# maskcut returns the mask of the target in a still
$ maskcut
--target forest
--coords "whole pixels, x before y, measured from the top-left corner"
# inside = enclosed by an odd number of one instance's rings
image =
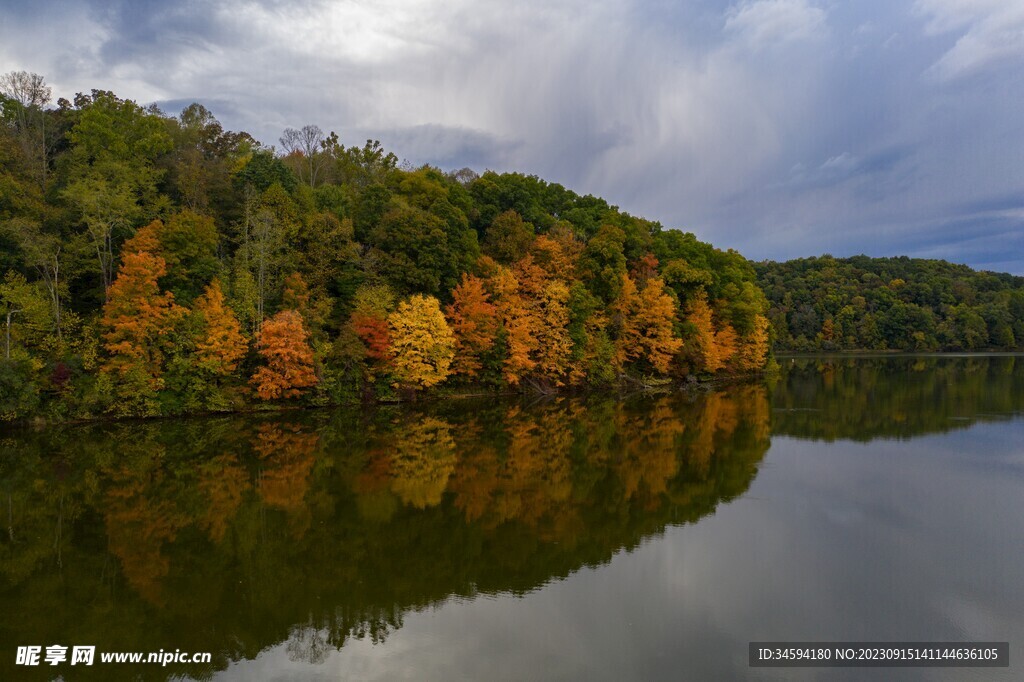
[[[940,260],[866,257],[836,258],[828,256],[755,264],[758,282],[769,301],[775,349],[800,351],[867,350],[936,351],[1016,350],[1024,347],[1024,277],[976,270]]]
[[[412,399],[422,392],[553,391],[585,386],[645,384],[761,371],[769,360],[768,303],[757,284],[754,266],[734,250],[719,250],[687,233],[627,214],[607,202],[528,175],[411,166],[373,140],[351,147],[314,125],[285,129],[274,147],[225,128],[199,103],[172,116],[99,89],[54,102],[42,76],[14,71],[0,77],[0,319],[4,326],[0,381],[0,420],[174,415],[299,405]]]

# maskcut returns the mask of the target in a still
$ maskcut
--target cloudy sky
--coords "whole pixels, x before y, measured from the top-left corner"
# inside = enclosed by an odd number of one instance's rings
[[[58,97],[98,87],[175,114],[192,100],[206,104],[228,129],[247,130],[266,143],[276,143],[282,129],[314,123],[352,145],[372,137],[414,164],[520,171],[606,198],[622,208],[761,260],[829,253],[936,257],[1024,275],[1024,0],[518,0],[514,3],[461,0],[387,0],[371,1],[197,0],[0,0],[0,71],[24,69],[45,75]]]

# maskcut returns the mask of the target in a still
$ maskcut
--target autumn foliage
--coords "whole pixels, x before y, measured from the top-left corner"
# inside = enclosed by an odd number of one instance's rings
[[[764,367],[769,349],[769,333],[770,323],[765,315],[756,315],[754,322],[754,328],[751,334],[740,340],[735,358],[735,364],[737,369],[744,372],[755,372]]]
[[[409,168],[375,142],[352,148],[313,125],[287,132],[284,156],[240,131],[228,131],[198,103],[173,118],[100,89],[58,107],[32,111],[62,141],[28,164],[21,124],[9,116],[0,129],[0,193],[18,199],[0,211],[9,227],[0,277],[3,358],[9,361],[11,389],[0,394],[0,421],[46,414],[80,417],[173,415],[244,408],[252,400],[300,399],[318,405],[413,397],[415,391],[445,385],[551,392],[561,388],[665,381],[695,374],[760,372],[768,363],[770,338],[843,347],[861,336],[890,347],[926,348],[942,340],[967,348],[1017,343],[1024,294],[1000,298],[997,307],[947,305],[943,325],[919,303],[921,287],[903,267],[877,279],[892,314],[874,318],[879,301],[856,296],[841,306],[786,301],[781,283],[772,284],[779,305],[771,315],[754,266],[735,251],[722,251],[684,232],[624,212],[602,199],[524,174]]]
[[[619,297],[613,306],[618,325],[618,337],[615,344],[615,363],[620,368],[633,361],[645,361],[649,367],[658,373],[664,374],[668,373],[672,359],[684,342],[673,334],[673,325],[677,312],[673,299],[666,293],[663,281],[648,274],[643,288],[640,292],[630,276],[624,275]]]
[[[536,321],[520,292],[520,282],[512,270],[499,265],[490,277],[488,283],[490,292],[496,301],[496,307],[505,336],[506,352],[503,367],[503,379],[511,385],[517,385],[524,376],[534,369],[536,362],[534,357],[538,344],[536,336]]]
[[[158,246],[157,236],[163,225],[157,221],[139,230],[134,238],[126,243],[122,263],[115,280],[107,292],[107,300],[103,310],[102,325],[105,330],[103,337],[109,357],[103,370],[124,375],[134,369],[141,370],[149,377],[154,388],[159,387],[167,338],[183,315],[185,310],[175,304],[173,293],[160,291],[158,279],[167,273],[164,259],[152,253]]]
[[[713,319],[713,312],[707,301],[707,297],[702,294],[697,296],[691,301],[687,321],[692,325],[693,331],[691,342],[701,366],[708,372],[714,372],[724,367],[729,355],[729,348],[720,346],[721,342],[729,340],[729,334],[721,335],[716,331]]]
[[[480,278],[464,273],[462,281],[452,292],[453,301],[446,309],[447,317],[455,339],[456,354],[454,360],[455,372],[471,377],[476,377],[482,368],[482,356],[494,346],[499,327],[498,309],[490,301],[490,296],[484,288],[484,283]]]
[[[236,370],[239,361],[247,352],[247,342],[241,331],[241,325],[231,309],[227,306],[218,280],[214,280],[196,301],[195,310],[202,319],[201,333],[196,342],[195,352],[199,363],[217,376],[227,376]]]
[[[356,334],[365,346],[367,358],[386,363],[392,359],[391,350],[391,336],[387,320],[363,312],[355,312],[351,317],[351,323]]]
[[[673,325],[677,312],[675,303],[671,297],[665,293],[663,280],[650,276],[640,294],[635,317],[635,326],[639,333],[640,355],[646,359],[654,370],[663,374],[668,372],[672,358],[682,345],[682,341],[673,334]]]
[[[308,336],[301,317],[296,311],[283,310],[263,324],[257,339],[258,352],[266,364],[258,369],[251,379],[261,400],[299,397],[303,389],[315,385],[317,380],[313,370],[313,351],[308,342]]]
[[[407,301],[402,301],[388,319],[391,333],[395,372],[401,384],[422,388],[426,388],[440,383],[448,377],[455,352],[455,338],[442,313],[437,299],[429,296],[414,295]]]

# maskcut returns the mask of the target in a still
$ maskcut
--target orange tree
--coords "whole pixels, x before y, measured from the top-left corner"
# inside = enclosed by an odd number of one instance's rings
[[[258,352],[266,362],[251,378],[260,399],[269,400],[300,397],[303,389],[314,385],[318,382],[313,370],[313,352],[300,314],[293,310],[282,310],[263,324],[257,339]]]
[[[166,264],[163,258],[154,254],[159,245],[160,221],[154,221],[125,243],[122,261],[115,280],[108,290],[101,321],[105,349],[109,355],[101,370],[112,383],[112,406],[115,412],[130,414],[151,414],[157,411],[155,400],[156,392],[163,386],[162,375],[165,355],[175,328],[186,311],[176,304],[172,293],[159,291],[158,279],[166,273]]]

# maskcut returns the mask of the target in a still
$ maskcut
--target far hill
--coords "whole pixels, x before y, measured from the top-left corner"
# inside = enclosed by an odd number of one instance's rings
[[[775,333],[776,350],[989,350],[1015,350],[1024,347],[1024,277],[976,270],[941,260],[907,258],[873,258],[862,255],[848,258],[836,258],[828,255],[780,262],[767,261],[755,264],[758,282],[771,303],[769,314]]]

